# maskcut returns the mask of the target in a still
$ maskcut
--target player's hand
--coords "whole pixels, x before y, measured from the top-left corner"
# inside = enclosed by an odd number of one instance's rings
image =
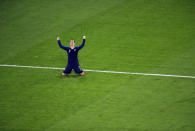
[[[83,39],[86,39],[86,36],[83,36]]]
[[[60,37],[57,37],[57,40],[60,40]]]

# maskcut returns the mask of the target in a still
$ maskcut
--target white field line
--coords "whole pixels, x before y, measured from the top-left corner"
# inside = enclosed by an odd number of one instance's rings
[[[121,74],[125,74],[138,75],[153,76],[159,76],[170,77],[174,77],[179,78],[177,77],[186,78],[190,78],[195,79],[195,76],[191,76],[177,75],[161,74],[156,74],[146,73],[142,73],[128,72],[124,72],[110,71],[94,70],[83,69],[85,70],[83,71],[94,72],[99,72],[106,73]],[[12,65],[0,64],[0,67],[11,67],[26,68],[31,68],[46,69],[51,69],[58,70],[62,70],[65,68],[51,67],[47,67],[31,66],[16,65]]]

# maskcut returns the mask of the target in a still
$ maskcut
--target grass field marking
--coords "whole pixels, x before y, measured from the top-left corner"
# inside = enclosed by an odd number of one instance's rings
[[[83,71],[94,72],[99,72],[106,73],[121,74],[125,74],[138,75],[153,76],[158,76],[171,77],[175,77],[179,78],[177,77],[186,78],[191,78],[195,79],[195,76],[191,76],[177,75],[162,74],[158,74],[144,73],[128,72],[124,72],[110,71],[94,70],[83,69],[85,70]],[[51,67],[47,67],[31,66],[16,65],[12,65],[0,64],[1,67],[11,67],[26,68],[31,68],[46,69],[51,69],[58,70],[62,70],[65,68]]]
[[[147,73],[143,73],[129,72],[122,72],[112,71],[108,71],[94,70],[85,70],[85,71],[100,72],[110,73],[121,74],[125,74],[138,75],[153,76],[161,76],[172,77],[176,77],[191,78],[195,78],[195,76],[190,76],[176,75],[161,74],[155,74]]]
[[[16,65],[12,65],[0,64],[1,68],[3,66],[8,67],[12,67],[25,68],[33,68],[44,69],[48,69],[61,70],[65,68],[50,67],[44,67],[34,66],[30,66]]]

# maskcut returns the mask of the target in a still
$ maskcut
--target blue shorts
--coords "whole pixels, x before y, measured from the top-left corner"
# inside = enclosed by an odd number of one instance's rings
[[[79,65],[75,66],[73,66],[67,65],[67,66],[63,72],[63,73],[68,74],[70,74],[72,70],[73,69],[75,73],[78,73],[79,74],[83,72],[83,71],[80,67]]]

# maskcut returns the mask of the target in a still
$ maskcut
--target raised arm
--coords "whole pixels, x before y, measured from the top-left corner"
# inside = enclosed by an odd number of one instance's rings
[[[69,48],[67,47],[62,46],[61,42],[60,41],[60,37],[57,37],[57,40],[60,47],[61,48],[67,51]]]
[[[83,41],[81,45],[77,47],[79,50],[83,48],[85,44],[86,38],[86,36],[83,36]]]

